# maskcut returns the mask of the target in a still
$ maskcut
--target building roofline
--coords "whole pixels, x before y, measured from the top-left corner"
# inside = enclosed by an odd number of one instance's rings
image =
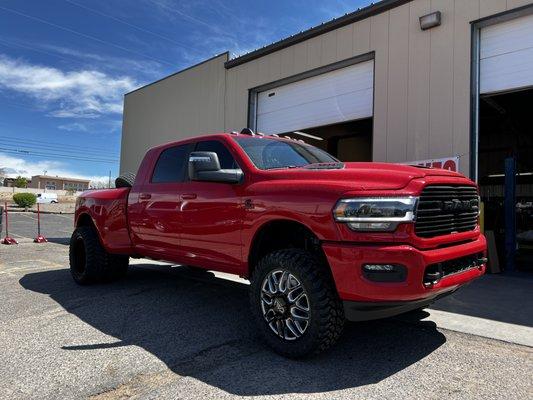
[[[77,182],[90,182],[90,180],[77,178],[73,178],[57,176],[41,175],[35,175],[31,177],[32,179],[36,178],[41,179],[53,179],[70,181]]]
[[[198,63],[173,73],[157,80],[149,83],[124,94],[126,96],[133,93],[155,84],[179,74],[180,74],[189,70],[197,67],[201,65],[209,62],[217,58],[222,56],[226,56],[226,60],[230,59],[229,58],[229,50],[202,61]]]
[[[370,17],[379,14],[407,3],[413,0],[383,0],[379,2],[359,9],[355,11],[296,34],[284,39],[227,61],[225,63],[225,68],[229,69],[261,57],[274,52],[285,48],[344,26]]]

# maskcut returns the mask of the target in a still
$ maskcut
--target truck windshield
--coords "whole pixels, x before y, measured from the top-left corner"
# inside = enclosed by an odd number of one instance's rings
[[[242,136],[233,138],[240,145],[257,168],[265,170],[269,169],[290,168],[302,167],[310,164],[323,163],[338,163],[338,160],[326,152],[313,146],[294,141],[285,140],[281,140],[265,137],[245,137]]]

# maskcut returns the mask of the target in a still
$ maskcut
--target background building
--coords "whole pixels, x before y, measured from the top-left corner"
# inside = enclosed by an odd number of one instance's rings
[[[531,207],[526,206],[533,200],[533,122],[528,112],[533,100],[533,2],[529,0],[385,0],[231,60],[225,53],[125,95],[121,159],[121,171],[135,171],[147,149],[157,144],[199,134],[236,130],[247,127],[266,133],[279,133],[302,138],[295,131],[318,137],[306,141],[323,148],[345,161],[367,160],[397,162],[442,159],[458,160],[458,169],[479,182],[487,213],[487,228],[497,233],[513,229],[504,225],[513,221],[502,214],[504,199],[525,205],[517,220],[518,232],[533,226]]]
[[[47,190],[69,190],[82,191],[88,189],[90,181],[88,180],[72,178],[54,176],[42,175],[35,175],[37,176],[32,176],[31,181],[28,185],[28,188],[31,188]]]
[[[3,186],[6,187],[15,187],[16,185],[16,178],[8,177],[4,177],[6,178],[3,178]],[[26,182],[28,187],[30,186],[31,182],[32,181],[28,180]],[[1,180],[2,178],[0,178],[0,182]]]

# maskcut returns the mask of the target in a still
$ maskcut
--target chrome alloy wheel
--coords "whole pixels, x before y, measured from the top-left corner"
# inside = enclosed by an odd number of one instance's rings
[[[294,340],[300,338],[305,332],[308,327],[311,313],[310,310],[309,298],[301,282],[292,274],[285,270],[277,269],[268,273],[262,282],[261,299],[261,306],[264,319],[275,334],[281,338],[287,340]]]

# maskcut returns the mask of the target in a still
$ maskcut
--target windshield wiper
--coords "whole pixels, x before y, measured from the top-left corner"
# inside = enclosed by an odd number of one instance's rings
[[[313,163],[305,165],[303,168],[310,169],[343,169],[344,167],[344,163],[340,162],[316,162],[318,163]]]
[[[270,170],[283,169],[289,169],[298,168],[302,168],[302,166],[290,165],[289,166],[285,166],[275,167],[266,168],[266,170]]]

